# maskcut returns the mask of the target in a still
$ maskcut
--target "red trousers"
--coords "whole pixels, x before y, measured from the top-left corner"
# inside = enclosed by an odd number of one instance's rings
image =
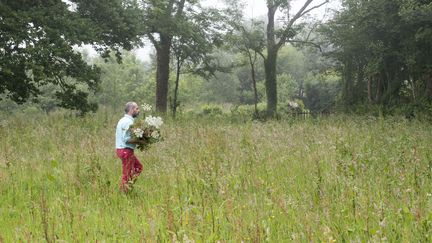
[[[142,171],[143,167],[139,160],[138,160],[134,154],[134,149],[125,148],[123,149],[117,149],[116,152],[117,156],[122,160],[122,176],[121,183],[120,187],[121,191],[126,191],[128,182],[136,178]]]

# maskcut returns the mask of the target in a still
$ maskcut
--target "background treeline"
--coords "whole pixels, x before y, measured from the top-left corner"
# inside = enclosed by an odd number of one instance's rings
[[[419,0],[371,0],[343,0],[341,9],[331,12],[332,19],[318,22],[307,14],[315,8],[324,8],[323,2],[306,1],[304,7],[283,22],[275,13],[291,11],[288,1],[267,1],[268,11],[274,14],[251,20],[241,15],[242,8],[237,1],[226,1],[227,9],[215,9],[201,6],[199,1],[103,1],[43,1],[5,0],[0,3],[0,53],[0,106],[2,111],[10,112],[24,109],[49,112],[60,107],[77,110],[82,114],[101,107],[117,108],[129,100],[154,104],[159,112],[206,114],[228,112],[260,116],[289,115],[306,112],[319,113],[348,112],[375,114],[400,114],[408,116],[428,115],[432,113],[432,2]],[[155,48],[148,61],[142,61],[131,50],[142,45],[144,39]],[[100,55],[92,55],[78,47],[83,44],[93,45]]]
[[[342,82],[341,102],[347,110],[357,110],[358,106],[378,105],[387,112],[393,112],[399,110],[411,115],[416,112],[425,111],[431,112],[432,80],[432,1],[416,1],[412,0],[400,1],[383,0],[379,1],[358,1],[350,0],[344,2],[344,9],[323,27],[323,32],[334,49],[331,54],[339,63],[338,67]]]

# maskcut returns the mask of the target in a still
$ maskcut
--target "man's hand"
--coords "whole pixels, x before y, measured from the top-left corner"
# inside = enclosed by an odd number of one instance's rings
[[[147,142],[144,140],[134,139],[130,139],[126,142],[133,144],[140,144],[145,145]]]

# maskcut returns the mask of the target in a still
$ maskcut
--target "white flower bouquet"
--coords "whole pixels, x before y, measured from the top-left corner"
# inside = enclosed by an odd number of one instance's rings
[[[141,150],[148,149],[149,145],[163,140],[160,129],[163,124],[163,121],[161,117],[157,117],[150,115],[145,116],[145,112],[151,111],[151,106],[147,104],[144,104],[140,107],[144,114],[144,121],[140,120],[135,121],[133,125],[131,125],[129,129],[131,134],[132,139],[143,142],[137,145],[137,148]]]

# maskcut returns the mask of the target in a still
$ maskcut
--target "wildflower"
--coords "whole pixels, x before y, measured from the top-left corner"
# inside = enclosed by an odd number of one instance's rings
[[[158,131],[154,131],[151,133],[151,137],[155,138],[155,139],[159,138],[159,132]]]
[[[133,131],[133,132],[136,137],[141,138],[143,137],[144,131],[140,128],[138,128]]]
[[[158,129],[162,126],[163,122],[161,117],[154,117],[150,115],[145,118],[145,122],[150,126],[152,126],[156,128],[157,129]]]
[[[141,105],[141,109],[144,111],[151,111],[152,107],[151,105],[144,103],[145,104]]]

